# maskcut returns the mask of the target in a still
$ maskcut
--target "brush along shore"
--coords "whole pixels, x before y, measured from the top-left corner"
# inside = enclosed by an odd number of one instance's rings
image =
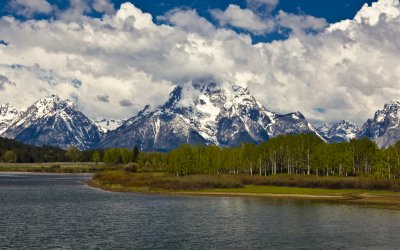
[[[176,176],[163,173],[128,173],[121,171],[107,171],[105,172],[96,174],[88,185],[110,191],[125,192],[136,192],[162,194],[185,195],[230,196],[243,196],[300,199],[307,199],[341,201],[364,204],[381,205],[392,208],[400,209],[400,192],[396,192],[400,186],[399,180],[380,179],[369,177],[328,177],[283,175],[271,176],[246,176],[224,175],[208,175]]]

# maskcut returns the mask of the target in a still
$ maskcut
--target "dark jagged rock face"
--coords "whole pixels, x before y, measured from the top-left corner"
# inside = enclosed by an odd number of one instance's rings
[[[344,142],[348,142],[352,139],[355,139],[360,131],[360,128],[355,124],[349,121],[345,120],[342,121],[334,124],[329,128],[327,125],[321,126],[323,127],[318,128],[318,130],[323,137],[330,143]]]
[[[379,147],[386,147],[390,146],[394,144],[400,140],[400,101],[392,101],[392,102],[385,104],[383,110],[378,110],[375,114],[374,118],[367,121],[363,126],[357,138],[362,138],[367,137],[375,141]]]
[[[96,124],[79,111],[75,105],[69,100],[62,100],[57,96],[51,96],[39,100],[25,111],[21,113],[18,117],[4,133],[5,137],[11,138],[25,143],[37,145],[47,145],[59,147],[64,149],[72,145],[76,146],[82,149],[89,149],[95,147],[100,140],[101,135]]]
[[[163,105],[153,110],[148,107],[137,116],[130,119],[119,128],[106,134],[99,144],[99,148],[116,147],[122,147],[131,148],[135,145],[140,145],[143,150],[152,151],[167,151],[175,148],[184,143],[193,145],[200,144],[211,144],[229,147],[239,145],[244,142],[253,142],[257,143],[268,140],[269,138],[283,134],[313,133],[319,135],[316,131],[300,112],[287,115],[281,115],[269,111],[256,101],[249,91],[247,87],[236,85],[224,88],[214,83],[199,83],[185,87],[177,87],[171,92],[169,100]]]

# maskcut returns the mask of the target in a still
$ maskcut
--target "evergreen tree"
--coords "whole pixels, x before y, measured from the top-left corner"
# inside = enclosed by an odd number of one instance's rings
[[[139,150],[137,146],[138,145],[135,145],[133,151],[133,161],[135,164],[138,160],[139,154]]]

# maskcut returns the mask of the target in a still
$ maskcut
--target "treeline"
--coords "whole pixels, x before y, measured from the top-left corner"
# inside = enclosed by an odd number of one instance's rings
[[[210,174],[232,174],[265,175],[288,174],[327,176],[371,176],[387,178],[400,178],[400,142],[386,149],[379,149],[376,144],[368,139],[356,140],[340,143],[328,144],[312,134],[302,134],[300,135],[286,135],[278,137],[257,145],[248,142],[236,148],[222,148],[215,146],[198,146],[182,145],[178,148],[168,153],[141,153],[138,160],[140,167],[146,171],[164,171],[179,175]]]
[[[169,153],[149,152],[140,152],[137,147],[130,149],[121,149],[115,148],[104,150],[81,151],[75,147],[71,147],[67,150],[46,146],[40,147],[28,145],[10,139],[0,138],[0,161],[7,162],[17,162],[24,163],[81,161],[86,162],[103,162],[112,167],[130,163],[135,163],[141,172],[168,172],[176,175],[215,174],[229,174],[264,175],[289,174],[327,176],[372,176],[392,179],[400,177],[400,142],[386,149],[379,149],[375,143],[366,138],[361,140],[352,140],[347,143],[327,144],[313,134],[302,134],[300,135],[286,135],[271,139],[260,144],[246,143],[234,148],[221,148],[217,146],[208,146],[200,145],[196,146],[182,145]]]
[[[45,146],[40,147],[24,144],[14,140],[0,137],[0,161],[5,162],[31,163],[40,162],[64,162],[68,161],[64,150],[55,147]]]

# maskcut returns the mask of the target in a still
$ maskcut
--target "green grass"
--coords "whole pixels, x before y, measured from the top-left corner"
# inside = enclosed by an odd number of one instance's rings
[[[218,189],[213,189],[203,190],[204,192],[217,193],[235,193],[242,194],[240,193],[251,194],[259,194],[296,195],[330,195],[335,196],[353,194],[369,193],[372,194],[396,194],[395,192],[389,191],[378,191],[355,189],[333,189],[311,188],[288,187],[276,186],[263,186],[247,185],[242,188]],[[400,199],[400,193],[399,196]]]
[[[96,164],[90,162],[86,163],[81,162],[77,163],[66,163],[61,163],[0,163],[0,172],[35,172],[58,173],[89,173],[103,171],[107,167],[103,164],[99,164],[97,167]]]

